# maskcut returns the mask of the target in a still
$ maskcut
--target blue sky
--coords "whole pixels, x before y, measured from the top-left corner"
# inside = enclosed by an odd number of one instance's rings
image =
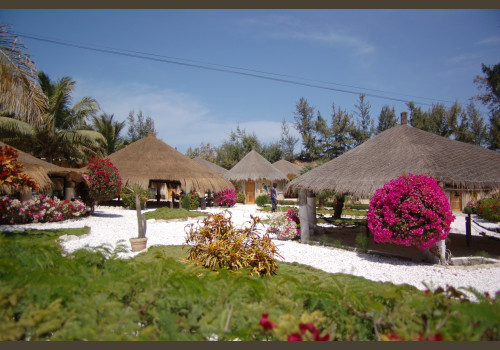
[[[402,99],[429,104],[441,101],[448,105],[457,100],[465,105],[478,91],[472,80],[481,73],[481,64],[496,65],[500,58],[500,10],[48,10],[5,10],[0,10],[0,22],[12,25],[14,31],[59,41],[152,54],[165,59],[174,57],[187,63],[259,75],[354,92],[349,93],[241,75],[82,49],[26,38],[22,38],[38,67],[53,79],[69,76],[77,81],[75,101],[84,96],[95,97],[105,113],[114,114],[118,120],[125,120],[130,110],[140,111],[154,119],[159,138],[184,153],[188,146],[196,147],[203,141],[219,146],[238,125],[249,133],[255,132],[261,142],[267,143],[279,140],[281,120],[292,123],[296,104],[302,96],[329,121],[333,104],[354,112],[360,94],[365,93],[371,106],[371,116],[376,121],[383,105],[394,107],[397,115],[408,109]],[[384,99],[375,97],[370,94],[392,98]]]

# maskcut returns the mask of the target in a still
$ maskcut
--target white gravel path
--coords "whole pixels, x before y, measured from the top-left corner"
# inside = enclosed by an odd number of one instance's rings
[[[341,249],[303,244],[295,241],[286,241],[274,240],[284,261],[305,264],[332,273],[343,273],[363,277],[370,280],[412,285],[422,290],[450,286],[457,288],[466,287],[473,287],[482,293],[487,292],[493,295],[500,290],[500,263],[469,266],[445,266],[416,263],[398,259],[359,253]],[[135,210],[106,207],[97,207],[94,216],[64,222],[20,225],[8,225],[0,226],[0,230],[15,230],[35,228],[73,228],[87,226],[91,228],[90,234],[82,237],[70,236],[60,243],[68,253],[87,246],[94,247],[104,244],[114,248],[120,240],[130,249],[129,238],[137,237],[137,219]],[[147,227],[148,247],[156,245],[182,245],[185,241],[185,226],[198,220],[171,222],[148,220]],[[258,215],[263,218],[269,217],[267,213],[257,213],[256,206],[238,204],[230,210],[233,222],[237,225],[250,221],[250,215]],[[462,232],[464,218],[456,214],[457,218],[453,226],[452,232]],[[118,255],[122,258],[130,258],[138,254],[129,252]],[[209,208],[205,212],[219,212],[220,208]]]

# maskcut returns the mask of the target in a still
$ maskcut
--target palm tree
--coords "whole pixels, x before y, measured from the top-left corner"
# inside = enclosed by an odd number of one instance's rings
[[[106,155],[109,155],[113,153],[123,147],[123,138],[119,135],[125,126],[125,121],[120,122],[113,120],[114,116],[113,114],[109,115],[105,113],[98,116],[93,116],[93,128],[101,134],[103,135],[106,140],[104,144],[104,147],[106,151]]]
[[[31,123],[40,123],[43,110],[47,105],[47,99],[36,82],[37,76],[37,70],[34,63],[31,59],[26,47],[20,42],[18,37],[12,33],[11,29],[8,25],[0,24],[0,111],[4,114],[9,114],[21,120]]]
[[[99,105],[93,98],[85,97],[71,107],[71,95],[76,84],[70,77],[64,77],[53,83],[45,73],[41,72],[39,76],[39,83],[42,90],[49,102],[42,115],[42,123],[38,126],[21,121],[6,117],[0,117],[0,135],[5,142],[38,157],[44,158],[49,162],[60,159],[70,163],[75,163],[86,160],[89,156],[101,156],[104,150],[99,142],[105,142],[104,138],[98,131],[90,130],[86,120],[95,115],[99,109]]]

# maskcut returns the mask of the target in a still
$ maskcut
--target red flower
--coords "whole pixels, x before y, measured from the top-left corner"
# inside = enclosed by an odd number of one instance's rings
[[[268,320],[268,313],[263,313],[261,319],[259,323],[264,329],[265,330],[270,330],[278,326]]]
[[[318,329],[317,328],[314,332],[314,340],[317,341],[329,341],[331,335],[327,334],[322,337],[320,336],[320,332],[322,332]]]
[[[309,323],[305,324],[300,323],[299,326],[301,333],[304,334],[306,330],[309,330],[312,334],[316,330],[313,323]]]
[[[301,335],[297,333],[293,333],[295,334],[288,335],[288,341],[302,341]]]

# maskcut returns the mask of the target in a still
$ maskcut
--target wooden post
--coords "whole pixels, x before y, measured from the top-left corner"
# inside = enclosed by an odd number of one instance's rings
[[[316,199],[315,195],[312,191],[308,191],[307,194],[307,204],[308,212],[309,230],[313,233],[316,225]]]
[[[66,179],[65,177],[64,182],[64,195],[65,195],[64,199],[67,200],[72,200],[72,199],[74,195],[74,182]]]
[[[159,183],[156,184],[157,188],[156,186],[157,192],[156,197],[157,203],[160,203],[161,199],[161,184]]]
[[[309,241],[309,218],[307,200],[307,191],[300,189],[299,192],[299,213],[300,227],[301,243],[305,243]]]
[[[468,247],[470,246],[471,236],[471,214],[468,214],[466,218],[466,246]]]

